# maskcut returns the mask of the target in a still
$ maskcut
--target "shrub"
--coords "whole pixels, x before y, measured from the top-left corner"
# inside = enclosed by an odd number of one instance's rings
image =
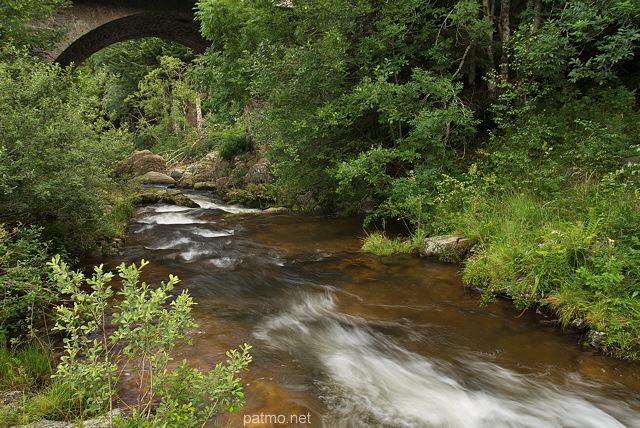
[[[232,128],[229,128],[221,132],[218,137],[218,143],[217,147],[220,155],[223,159],[230,161],[236,156],[246,152],[251,148],[251,144],[248,138],[245,130],[241,127],[236,127]]]
[[[68,294],[74,305],[57,307],[58,317],[55,330],[65,333],[63,354],[55,376],[61,383],[70,387],[74,396],[80,403],[80,413],[84,415],[101,413],[115,404],[115,389],[118,371],[124,361],[135,362],[134,370],[138,377],[138,404],[129,417],[117,421],[120,426],[201,426],[215,413],[222,410],[238,411],[245,401],[241,381],[235,375],[245,369],[251,360],[248,344],[229,352],[227,363],[217,365],[209,374],[190,367],[184,361],[173,371],[167,369],[168,363],[173,359],[172,350],[179,341],[190,343],[185,330],[196,326],[190,315],[193,302],[186,290],[173,299],[170,293],[179,280],[172,275],[156,289],[140,281],[140,270],[148,263],[143,260],[139,265],[117,267],[123,286],[117,294],[119,303],[114,304],[112,300],[116,294],[108,283],[114,275],[97,266],[91,279],[78,272],[72,272],[57,256],[50,264],[54,278],[61,293]],[[109,333],[106,317],[109,308],[113,308],[113,333]],[[91,292],[84,291],[84,287],[90,287]]]
[[[101,196],[103,190],[108,190],[111,184],[110,167],[130,148],[125,133],[115,130],[103,119],[94,80],[90,76],[63,70],[57,65],[34,62],[25,57],[18,57],[13,61],[0,61],[0,136],[0,207],[0,222],[12,227],[22,223],[42,227],[41,234],[45,241],[50,241],[59,252],[93,248],[100,234],[100,220],[105,208]]]
[[[57,293],[47,287],[45,279],[47,274],[46,261],[48,257],[50,244],[41,239],[41,228],[33,227],[16,227],[8,230],[0,224],[0,344],[4,344],[8,339],[32,331],[34,319],[44,314],[50,305],[57,297]]]

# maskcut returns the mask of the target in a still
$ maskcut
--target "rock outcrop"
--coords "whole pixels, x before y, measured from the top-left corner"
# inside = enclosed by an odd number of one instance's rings
[[[118,172],[136,177],[141,176],[149,172],[154,172],[165,173],[167,168],[166,163],[163,157],[155,154],[148,150],[143,150],[141,151],[135,151],[130,154],[118,168]]]
[[[271,166],[265,155],[267,151],[263,148],[259,148],[248,153],[235,157],[231,160],[224,159],[216,152],[211,152],[193,164],[172,168],[168,174],[176,181],[178,186],[199,189],[218,190],[234,188],[244,188],[248,185],[254,185],[269,184],[273,182],[273,177],[270,172]]]

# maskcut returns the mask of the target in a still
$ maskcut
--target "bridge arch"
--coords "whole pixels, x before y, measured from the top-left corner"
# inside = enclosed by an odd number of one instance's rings
[[[112,44],[128,40],[149,37],[155,37],[179,43],[192,49],[197,53],[203,53],[209,43],[200,35],[198,26],[191,17],[180,14],[174,14],[147,12],[120,18],[102,25],[80,37],[71,44],[55,58],[55,61],[65,66],[74,63],[79,64],[100,50]]]
[[[194,19],[193,11],[185,6],[184,1],[145,2],[139,1],[132,1],[126,6],[107,1],[91,0],[83,2],[76,2],[74,6],[63,11],[54,18],[54,24],[61,26],[67,30],[67,39],[48,53],[48,59],[66,66],[72,63],[80,64],[93,54],[112,44],[128,40],[149,37],[155,37],[179,43],[192,49],[197,53],[203,52],[209,44],[200,34],[199,25]]]

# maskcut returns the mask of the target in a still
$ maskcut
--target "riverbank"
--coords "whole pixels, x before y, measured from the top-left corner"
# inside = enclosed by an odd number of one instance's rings
[[[613,357],[632,360],[640,358],[640,251],[637,230],[640,220],[637,195],[618,183],[616,176],[605,176],[601,181],[583,181],[567,187],[553,199],[544,198],[530,190],[484,193],[475,188],[466,189],[465,200],[457,210],[447,211],[447,204],[439,207],[436,216],[449,227],[446,231],[464,236],[476,244],[461,258],[453,251],[446,251],[439,256],[442,260],[460,262],[462,278],[467,286],[482,290],[481,302],[489,303],[499,296],[510,298],[518,309],[539,310],[553,315],[561,328],[585,332],[585,344]],[[416,234],[411,241],[395,242],[400,251],[423,251],[421,235]]]
[[[640,359],[640,305],[637,298],[640,293],[640,247],[636,234],[640,219],[637,195],[628,187],[620,184],[630,172],[621,169],[617,172],[589,178],[571,179],[550,198],[526,187],[516,191],[481,182],[456,182],[440,195],[440,203],[431,208],[431,223],[417,229],[411,237],[390,240],[380,233],[370,234],[362,250],[380,254],[407,253],[425,253],[424,242],[427,231],[440,231],[465,237],[464,253],[446,248],[438,256],[440,260],[460,263],[462,277],[467,287],[482,290],[481,303],[489,303],[498,296],[509,298],[520,311],[528,308],[550,314],[561,328],[584,331],[586,345],[613,357],[634,360]],[[232,164],[213,152],[191,165],[168,168],[172,182],[166,184],[178,187],[215,190],[228,202],[264,208],[275,204],[283,196],[274,190],[268,162],[262,150],[257,150],[241,158],[235,157]],[[299,208],[318,208],[312,196],[288,197],[290,205]],[[261,173],[258,181],[253,173],[242,176],[236,171],[251,171],[257,164]]]
[[[580,426],[609,421],[607,413],[626,421],[640,409],[633,397],[638,388],[635,365],[581,350],[575,343],[579,335],[561,333],[557,328],[539,323],[531,310],[522,315],[506,300],[482,309],[477,306],[477,294],[464,289],[456,266],[410,255],[375,256],[361,251],[363,232],[360,218],[325,216],[294,210],[245,215],[227,215],[238,208],[223,205],[211,192],[184,191],[200,201],[200,209],[153,203],[138,210],[121,256],[96,260],[107,267],[144,259],[151,261],[142,280],[152,282],[172,271],[197,302],[191,314],[201,327],[190,332],[194,347],[180,347],[181,357],[200,367],[211,367],[233,344],[249,342],[255,359],[243,379],[247,401],[242,413],[221,415],[220,421],[242,425],[245,415],[274,414],[311,415],[311,426],[380,425],[395,419],[395,424],[434,425],[439,419],[457,427],[462,419],[477,420],[476,412],[492,410],[487,417],[497,427],[506,420],[523,426],[523,414],[542,422],[554,419],[577,423],[573,414],[588,414],[591,421]],[[408,400],[417,400],[412,412],[403,412]],[[458,403],[447,407],[441,402]],[[624,402],[613,400],[624,395]]]

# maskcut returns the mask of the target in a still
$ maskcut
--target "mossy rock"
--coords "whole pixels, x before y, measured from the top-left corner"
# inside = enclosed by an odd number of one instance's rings
[[[207,182],[198,182],[193,185],[194,189],[197,190],[217,190],[218,187],[215,182],[209,181],[205,181]]]
[[[162,190],[157,192],[152,192],[140,194],[140,199],[143,204],[151,204],[161,202],[174,205],[192,208],[199,208],[198,204],[186,196],[179,190]]]

